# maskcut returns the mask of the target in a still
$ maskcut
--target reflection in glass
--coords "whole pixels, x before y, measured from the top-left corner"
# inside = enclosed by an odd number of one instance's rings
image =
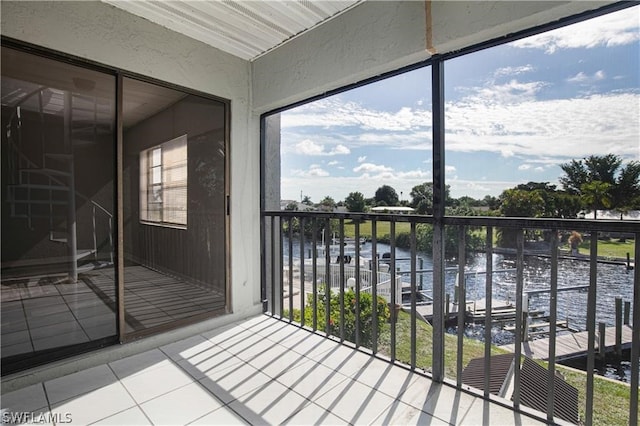
[[[11,371],[17,364],[27,365],[36,354],[54,355],[62,350],[67,351],[116,334],[116,316],[114,266],[114,205],[115,77],[2,47],[2,278],[1,282],[2,314],[2,358],[3,372]]]
[[[123,113],[124,129],[124,253],[125,257],[124,274],[126,332],[134,332],[174,323],[180,320],[224,312],[226,299],[225,190],[225,107],[222,103],[125,77],[123,87],[124,109]]]

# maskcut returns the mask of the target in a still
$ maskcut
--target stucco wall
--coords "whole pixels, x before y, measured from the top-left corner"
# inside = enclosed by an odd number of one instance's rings
[[[353,83],[430,58],[431,52],[440,53],[450,52],[516,32],[541,25],[612,3],[611,1],[434,1],[366,1],[325,24],[286,43],[252,63],[253,95],[252,107],[256,113],[263,113]],[[430,21],[426,11],[428,5],[431,9]],[[428,21],[432,32],[427,35]]]
[[[1,1],[0,6],[2,25],[2,35],[111,66],[148,76],[231,100],[231,257],[232,261],[231,274],[233,311],[238,317],[261,310],[260,297],[259,202],[259,126],[257,118],[250,115],[250,67],[248,62],[171,31],[108,5],[98,2],[57,2]]]

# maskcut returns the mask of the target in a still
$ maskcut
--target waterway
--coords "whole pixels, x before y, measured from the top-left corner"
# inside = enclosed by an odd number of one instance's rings
[[[569,287],[584,287],[584,288],[558,292],[557,305],[557,317],[559,321],[567,320],[569,327],[579,331],[586,330],[587,298],[587,287],[590,281],[590,262],[570,259],[558,259],[558,288]],[[624,301],[633,302],[633,272],[628,270],[622,265],[599,263],[597,267],[596,310],[596,323],[603,322],[609,326],[615,325],[615,299],[619,297]],[[529,310],[544,311],[543,315],[550,315],[550,293],[536,291],[550,289],[551,259],[536,256],[524,256],[524,292],[533,291],[529,298]],[[512,270],[505,272],[493,272],[492,295],[494,302],[505,301],[514,302],[516,285],[515,255],[494,254],[491,259],[493,271]],[[486,254],[470,254],[466,263],[466,301],[480,300],[485,298]],[[430,271],[417,274],[417,285],[427,294],[431,293],[433,281],[433,262],[430,253],[416,252],[416,269]],[[623,381],[630,381],[630,364],[627,359],[609,361],[598,366],[599,373],[608,377]],[[457,277],[457,261],[448,261],[446,265],[445,280],[445,291],[453,302]],[[396,267],[403,273],[411,270],[410,252],[405,249],[396,248]],[[492,341],[496,344],[514,343],[514,335],[496,326],[492,331]],[[480,340],[484,340],[484,327],[480,325],[468,325],[465,331],[466,336]],[[360,256],[367,259],[371,258],[372,252],[371,242],[360,245]],[[390,246],[385,244],[376,244],[379,257],[390,251]],[[300,257],[299,241],[295,241],[293,245],[294,257]],[[409,274],[403,274],[403,282],[410,282]],[[345,249],[345,253],[354,255],[353,247]],[[284,246],[285,255],[289,255],[286,240]],[[309,256],[310,250],[305,246],[305,256]],[[453,327],[450,332],[456,332]],[[630,319],[634,315],[630,312]]]

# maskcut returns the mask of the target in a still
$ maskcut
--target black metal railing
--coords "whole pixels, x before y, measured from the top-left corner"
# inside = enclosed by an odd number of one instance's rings
[[[511,392],[499,394],[511,399],[514,409],[533,410],[552,423],[558,419],[595,424],[599,418],[593,401],[602,397],[594,370],[609,347],[618,357],[624,349],[630,364],[628,424],[638,424],[638,373],[640,353],[640,274],[631,260],[598,258],[598,238],[615,234],[634,240],[632,259],[640,258],[640,223],[636,221],[608,221],[483,217],[444,217],[440,225],[431,216],[283,211],[263,211],[262,237],[263,241],[262,277],[265,311],[272,315],[351,344],[363,351],[417,371],[426,371],[435,381],[452,381],[460,389],[470,388],[464,378],[474,374],[469,357],[475,352],[481,359],[479,392],[488,400],[495,377],[496,353],[512,351],[514,361],[534,356],[546,369],[546,377],[536,377],[544,382],[543,406],[533,404],[531,373],[522,374],[527,362],[511,362]],[[569,357],[558,346],[559,335],[569,333],[576,337],[585,335],[588,347],[580,356],[587,358],[583,384],[576,386],[580,396],[579,418],[562,416],[564,400],[557,392],[558,363]],[[605,265],[621,275],[630,287],[625,289],[626,310],[616,309],[615,319],[611,319],[607,298],[598,294],[610,290],[600,271]],[[573,231],[580,232],[590,239],[590,253],[575,256],[560,250],[559,236]],[[444,253],[446,243],[434,249],[444,251],[440,257],[424,251],[424,230],[428,227],[455,242],[455,251]],[[559,285],[559,262],[589,273],[584,285],[565,285],[580,279],[577,272],[562,271],[564,285]],[[564,327],[560,313],[581,303],[579,326],[570,327],[568,316]],[[546,243],[532,251],[524,235],[544,236]],[[507,250],[495,244],[496,234],[512,236],[513,246]],[[536,342],[529,339],[537,334],[546,345],[543,354],[533,349]],[[615,328],[615,343],[610,345],[604,334],[606,327]],[[419,261],[426,257],[443,261],[425,269]],[[470,346],[467,332],[481,328],[485,330],[477,333],[479,339]],[[510,343],[496,342],[495,333],[510,336]],[[431,342],[425,338],[423,332],[427,323],[431,324]],[[479,238],[484,244],[469,248],[467,240]],[[544,306],[537,311],[529,306],[530,297]],[[506,288],[507,297],[496,297],[498,285]],[[525,259],[529,262],[543,262],[542,267],[525,267]],[[505,265],[494,267],[498,253]],[[544,322],[532,322],[544,311]],[[476,263],[474,270],[469,270],[470,260]],[[469,300],[483,293],[483,300]],[[348,223],[351,237],[344,236]]]

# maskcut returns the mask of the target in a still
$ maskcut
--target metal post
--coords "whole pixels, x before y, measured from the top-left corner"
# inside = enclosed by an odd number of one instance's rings
[[[615,314],[616,312],[615,321],[615,352],[619,357],[622,353],[622,298],[618,297],[615,300]]]
[[[304,266],[305,260],[304,252],[305,246],[304,232],[305,226],[305,220],[304,216],[299,217],[300,231],[300,322],[303,327],[305,324],[305,270]]]
[[[378,273],[377,235],[377,220],[374,218],[371,225],[372,239],[372,265],[371,269],[372,273],[372,321],[371,348],[374,354],[377,353],[378,329],[377,295]]]
[[[361,345],[361,331],[360,324],[361,320],[360,303],[360,290],[361,286],[360,263],[360,221],[358,220],[355,224],[355,238],[356,242],[355,251],[355,276],[356,280],[355,289],[355,303],[356,307],[355,318],[355,342],[357,348]]]
[[[410,336],[411,344],[411,359],[410,365],[413,370],[416,366],[417,337],[416,314],[416,226],[415,222],[411,222],[410,241],[410,283],[411,317],[411,332]],[[435,318],[435,311],[434,313],[434,320]]]
[[[458,294],[457,298],[458,304],[457,341],[457,363],[456,367],[457,377],[457,386],[460,390],[462,386],[463,356],[465,320],[466,302],[466,277],[465,273],[466,253],[466,234],[464,225],[460,225],[458,229],[458,257],[459,261],[458,268],[458,286],[457,284]]]
[[[588,342],[587,365],[587,383],[585,407],[586,421],[586,425],[593,425],[593,416],[594,380],[595,356],[596,310],[597,282],[597,251],[598,231],[592,231],[590,238],[590,283],[587,298],[587,318]]]
[[[493,243],[493,228],[489,226],[486,230],[486,259],[485,298],[485,317],[484,365],[484,397],[488,399],[490,394],[491,358],[492,334],[492,275],[493,253],[492,247]]]
[[[631,357],[631,374],[630,393],[629,426],[638,426],[638,404],[639,396],[640,344],[640,268],[638,264],[640,257],[640,232],[636,232],[634,237],[635,245],[635,253],[634,260],[635,264],[633,286],[633,319]]]
[[[339,300],[340,322],[339,332],[340,334],[340,340],[342,343],[345,339],[345,308],[344,304],[345,288],[345,264],[344,257],[345,259],[344,248],[344,218],[340,218],[339,221],[339,276]]]
[[[312,304],[312,327],[314,331],[317,330],[317,297],[318,295],[317,280],[317,219],[315,216],[312,223],[312,246],[311,250],[312,264],[312,298],[311,296]]]
[[[446,187],[445,182],[445,162],[444,83],[444,60],[437,55],[433,55],[431,64],[432,74],[432,155],[433,165],[432,169],[433,179],[433,214],[434,218],[433,229],[433,326],[432,374],[434,382],[443,382],[445,377],[444,370],[444,339],[445,331],[443,305],[445,286],[444,270],[445,266],[444,249],[444,224]]]
[[[390,355],[391,361],[394,362],[396,358],[396,331],[397,317],[398,313],[396,307],[398,304],[398,295],[396,289],[396,265],[395,254],[396,244],[395,227],[396,223],[394,219],[392,219],[390,225],[390,241],[391,245],[390,254],[390,265],[389,270],[392,282],[391,283],[390,313],[391,317],[390,332],[391,336],[390,337],[391,342]]]
[[[523,272],[524,268],[524,242],[523,229],[518,229],[516,236],[517,245],[516,256],[516,312],[515,325],[516,329],[514,350],[515,348],[514,365],[514,387],[513,400],[515,408],[518,408],[520,404],[520,391],[521,377],[520,362],[522,350],[522,341],[521,337],[523,323],[522,319],[523,305],[523,300],[524,276]]]
[[[549,362],[548,367],[547,387],[548,391],[547,406],[547,419],[549,423],[553,423],[555,407],[555,374],[556,342],[558,287],[558,229],[551,229],[552,236],[551,251],[551,260],[550,305],[549,347],[548,358]]]

